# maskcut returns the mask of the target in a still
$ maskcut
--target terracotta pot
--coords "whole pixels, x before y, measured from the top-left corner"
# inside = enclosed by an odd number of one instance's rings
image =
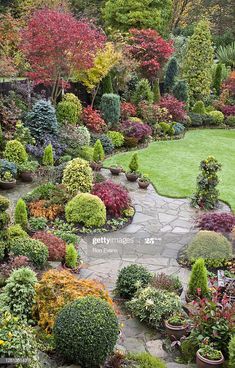
[[[138,174],[133,172],[134,173],[130,172],[132,173],[127,173],[125,174],[128,181],[133,182],[137,181],[137,180],[139,176]]]
[[[16,180],[10,182],[2,181],[0,179],[0,188],[4,190],[13,189],[16,185]]]
[[[171,341],[180,341],[180,340],[183,336],[187,336],[188,334],[188,325],[176,326],[172,325],[167,321],[165,321],[166,332]]]
[[[223,354],[220,360],[214,361],[208,359],[203,357],[199,352],[200,351],[197,351],[196,356],[196,363],[198,368],[222,368],[224,363],[224,359]]]
[[[33,180],[33,173],[29,171],[24,171],[26,172],[21,172],[20,175],[21,180],[24,182],[32,182]]]
[[[139,188],[143,189],[147,189],[150,184],[150,182],[148,181],[141,181],[139,178],[138,181]]]
[[[111,174],[116,176],[120,174],[122,172],[122,168],[118,167],[111,167],[109,168],[111,173]]]
[[[90,164],[90,168],[91,167],[93,171],[100,171],[102,167],[102,163],[91,162]]]

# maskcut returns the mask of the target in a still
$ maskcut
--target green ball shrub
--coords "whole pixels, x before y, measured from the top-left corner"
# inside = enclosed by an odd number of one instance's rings
[[[104,160],[105,156],[103,147],[101,141],[98,139],[95,143],[94,147],[93,156],[93,161],[97,163],[102,162]]]
[[[212,111],[207,114],[212,118],[214,125],[221,125],[224,121],[224,114],[220,111]]]
[[[209,290],[208,285],[208,281],[207,268],[206,270],[204,259],[200,258],[193,264],[192,271],[191,273],[188,287],[188,291],[191,296],[196,296],[198,295],[198,291],[200,288],[200,296],[205,297],[207,294]]]
[[[23,267],[12,271],[10,276],[7,280],[6,285],[3,289],[3,291],[0,296],[1,296],[1,306],[7,308],[14,315],[23,319],[29,320],[32,316],[32,308],[34,300],[35,292],[35,284],[37,283],[37,279],[36,275],[34,271],[27,267]]]
[[[203,230],[205,231],[199,231],[194,238],[187,248],[187,256],[191,263],[193,263],[199,258],[203,258],[205,262],[206,267],[212,268],[216,268],[223,267],[232,257],[232,246],[230,242],[221,234],[213,231],[209,231]]]
[[[10,243],[10,250],[15,256],[19,256],[22,255],[28,257],[31,262],[37,267],[41,268],[44,267],[47,261],[49,255],[47,246],[40,241],[29,238],[20,238],[16,238],[11,240]]]
[[[53,153],[53,149],[51,144],[49,144],[49,145],[45,147],[43,155],[42,162],[44,166],[54,166],[54,160]]]
[[[26,229],[27,227],[28,222],[27,207],[25,201],[21,198],[20,198],[17,203],[15,208],[14,219],[15,224],[19,224],[23,229]]]
[[[192,109],[192,112],[198,114],[206,114],[206,109],[203,101],[197,101],[194,105]]]
[[[106,93],[105,95],[104,93],[101,99],[100,109],[102,114],[102,116],[106,123],[114,127],[118,125],[120,117],[120,96],[115,94],[110,93]]]
[[[98,227],[104,225],[106,221],[106,209],[104,204],[99,197],[88,193],[81,193],[77,195],[72,199],[68,202],[65,208],[65,212],[66,220],[70,223],[80,223],[87,227],[91,227],[94,226]]]
[[[79,118],[77,109],[76,105],[72,102],[68,101],[62,101],[58,103],[56,110],[56,115],[59,123],[62,124],[67,124],[76,125],[78,122],[78,118]]]
[[[67,93],[63,96],[63,100],[67,102],[70,102],[76,105],[77,113],[79,119],[80,119],[82,112],[82,105],[78,97],[72,93]]]
[[[136,291],[140,288],[146,287],[150,282],[153,277],[153,274],[148,271],[144,266],[143,266],[135,264],[124,267],[120,270],[118,276],[116,283],[116,289],[115,289],[118,295],[125,298],[131,299],[134,295]]]
[[[106,301],[91,296],[87,297],[81,298],[63,308],[60,312],[57,318],[53,332],[54,333],[56,348],[64,358],[74,363],[79,364],[83,367],[92,368],[98,367],[102,365],[107,357],[113,350],[117,340],[119,331],[118,321],[114,311]]]
[[[78,264],[78,252],[75,247],[74,244],[68,244],[66,247],[66,251],[65,260],[66,266],[72,269],[76,268]]]
[[[118,148],[122,146],[123,146],[124,142],[124,137],[122,133],[115,131],[108,131],[107,135],[111,140],[114,146],[114,147]]]
[[[4,153],[4,157],[5,159],[18,165],[22,164],[27,161],[28,157],[26,150],[22,143],[16,140],[12,140],[7,142]]]
[[[10,240],[17,237],[24,238],[28,238],[29,236],[26,231],[23,230],[20,224],[15,224],[17,225],[12,225],[8,227],[6,233],[9,240],[10,238]]]
[[[235,127],[235,116],[233,115],[231,115],[226,118],[226,122],[225,123],[231,127]]]
[[[150,84],[147,79],[141,79],[137,84],[135,91],[132,97],[132,102],[137,105],[141,102],[144,101],[151,103],[153,103],[154,97],[152,90],[151,92],[151,88]]]
[[[93,178],[92,174],[92,170],[90,167],[88,162],[80,158],[76,158],[69,162],[65,168],[63,175],[63,177],[62,182],[70,193],[75,195],[79,192],[88,192],[91,190],[92,186],[92,182]]]
[[[10,204],[10,203],[9,199],[4,196],[0,195],[0,211],[4,211],[8,209]]]
[[[229,343],[229,368],[234,368],[235,366],[235,335],[231,337],[231,339]]]

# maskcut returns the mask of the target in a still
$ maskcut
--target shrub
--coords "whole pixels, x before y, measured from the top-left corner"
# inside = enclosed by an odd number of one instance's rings
[[[130,117],[132,116],[136,116],[137,112],[136,106],[133,104],[129,102],[122,102],[121,105],[121,118],[122,120],[126,120]]]
[[[203,125],[203,119],[204,117],[200,114],[193,113],[189,113],[189,116],[191,120],[191,126],[194,127],[198,127]]]
[[[106,302],[90,296],[78,300],[65,307],[58,315],[54,329],[55,342],[57,349],[65,359],[71,359],[72,355],[73,362],[80,364],[85,367],[93,367],[103,364],[108,355],[112,352],[117,341],[119,331],[117,318],[114,311]]]
[[[35,231],[44,230],[47,228],[47,219],[43,217],[39,217],[35,218],[36,217],[31,217],[29,220],[29,227],[31,231]]]
[[[102,116],[106,123],[114,127],[118,125],[120,117],[120,96],[115,94],[109,93],[103,95],[101,99],[101,105],[100,105]]]
[[[102,201],[105,204],[107,213],[112,216],[116,217],[120,217],[122,214],[123,210],[127,209],[129,207],[130,201],[130,197],[129,197],[127,189],[123,186],[115,183],[110,180],[108,180],[101,183],[95,184],[92,191],[92,194],[99,197]]]
[[[39,326],[46,330],[47,332],[51,332],[55,322],[58,313],[63,307],[76,299],[90,295],[107,301],[112,306],[112,301],[104,287],[100,282],[88,279],[87,280],[79,279],[68,271],[49,270],[43,274],[41,279],[36,286],[36,293],[34,311],[35,316],[38,316],[38,320]]]
[[[185,107],[185,103],[176,99],[174,96],[170,95],[164,95],[166,96],[162,97],[159,103],[159,106],[168,110],[168,112],[171,117],[173,121],[180,122],[184,120],[186,116]]]
[[[15,237],[27,238],[29,237],[26,231],[25,232],[19,224],[15,224],[17,225],[12,225],[7,228],[7,237],[10,239],[17,238]]]
[[[166,368],[166,363],[162,360],[161,359],[151,355],[151,354],[144,352],[140,353],[129,353],[127,356],[128,361],[130,361],[135,366],[139,368]]]
[[[139,109],[140,115],[144,121],[150,125],[150,126],[154,126],[157,122],[166,121],[166,122],[171,121],[171,118],[169,116],[168,110],[166,108],[162,108],[157,104],[150,104],[145,102],[141,102],[139,105]]]
[[[223,123],[224,119],[224,114],[222,112],[218,111],[212,111],[207,114],[211,117],[212,117],[214,124],[215,125],[221,125]]]
[[[50,203],[52,201],[48,200],[41,200],[32,202],[28,205],[29,211],[31,216],[38,218],[44,217],[47,220],[53,220],[57,217],[64,212],[64,206],[60,204],[56,204]]]
[[[222,113],[227,117],[233,115],[234,117],[235,113],[235,105],[224,105],[221,109]]]
[[[8,309],[12,314],[23,319],[30,320],[31,316],[32,307],[35,294],[35,285],[37,281],[36,275],[30,268],[24,267],[13,271],[9,278],[7,279],[6,284],[1,294],[1,304],[4,309]]]
[[[124,142],[125,147],[130,148],[132,148],[137,147],[138,143],[138,139],[137,139],[133,137],[125,137]]]
[[[134,138],[135,138],[139,141],[137,142],[142,142],[146,140],[152,133],[152,129],[146,124],[141,123],[137,122],[133,122],[129,120],[122,123],[120,128],[125,137]]]
[[[235,115],[231,115],[226,118],[226,122],[225,123],[231,127],[235,127]]]
[[[173,127],[174,131],[174,135],[180,135],[184,133],[185,129],[184,125],[180,123],[175,123]]]
[[[54,135],[58,132],[58,125],[54,108],[49,101],[41,100],[36,102],[33,107],[31,111],[27,114],[26,119],[26,124],[29,128],[32,135],[38,141],[42,141],[45,134],[49,134]]]
[[[166,70],[164,82],[164,91],[167,93],[171,92],[175,84],[175,82],[178,72],[178,63],[176,58],[174,57],[172,57],[168,63]]]
[[[221,234],[212,231],[208,231],[200,231],[194,238],[187,248],[187,256],[191,263],[195,262],[199,258],[203,258],[207,267],[216,268],[222,267],[228,260],[232,258],[232,247],[229,241]]]
[[[51,144],[49,144],[49,145],[45,147],[43,156],[42,161],[43,165],[46,166],[53,166],[54,164],[53,149]]]
[[[152,286],[158,289],[170,291],[168,292],[174,292],[178,293],[182,287],[182,285],[178,277],[177,276],[169,275],[168,275],[164,273],[159,273],[152,278],[151,283]]]
[[[82,120],[86,127],[92,132],[96,133],[100,133],[104,131],[107,127],[105,122],[102,118],[99,110],[93,110],[91,106],[87,106],[89,107],[84,108],[82,116]]]
[[[124,142],[124,137],[122,133],[121,132],[113,131],[108,131],[107,135],[111,140],[114,146],[114,147],[118,148],[122,146],[123,146]]]
[[[56,110],[56,115],[59,123],[63,124],[67,124],[76,125],[78,122],[78,114],[76,105],[72,102],[68,101],[62,101],[58,103]]]
[[[35,188],[30,192],[26,194],[27,195],[22,198],[24,199],[26,203],[39,200],[44,199],[46,200],[51,198],[55,189],[56,189],[56,185],[52,183],[49,182],[49,183],[42,184]]]
[[[41,242],[37,240],[24,238],[16,238],[11,240],[10,245],[10,249],[13,254],[17,256],[24,255],[22,256],[27,256],[34,265],[40,268],[42,268],[46,264],[48,257],[48,250],[46,246]]]
[[[144,266],[134,264],[125,267],[120,270],[118,276],[116,283],[116,289],[115,289],[118,295],[125,298],[131,299],[139,288],[144,288],[148,285],[151,280],[153,276]]]
[[[104,204],[99,197],[88,193],[83,193],[76,195],[66,206],[65,211],[66,221],[74,223],[80,223],[87,227],[91,227],[93,226],[98,227],[104,225],[106,221],[106,209]]]
[[[162,322],[173,314],[181,311],[181,304],[180,299],[175,293],[171,293],[167,291],[163,290],[156,289],[150,286],[140,289],[136,293],[133,299],[132,299],[126,303],[127,306],[133,314],[133,315],[141,320],[146,322],[156,328],[159,328]]]
[[[131,158],[131,160],[129,164],[129,168],[130,172],[138,172],[139,165],[138,162],[138,157],[137,153],[134,153]]]
[[[49,255],[48,260],[51,261],[61,261],[65,258],[66,245],[65,241],[64,241],[58,237],[50,233],[42,231],[38,231],[33,235],[33,239],[39,240],[40,241],[44,244],[45,244],[48,249]]]
[[[103,161],[105,157],[104,150],[101,142],[99,139],[95,142],[93,156],[93,161],[98,163]]]
[[[207,268],[206,270],[204,259],[200,258],[198,259],[197,259],[192,268],[192,272],[191,273],[189,282],[188,287],[189,294],[192,296],[196,296],[200,295],[200,296],[204,297],[208,294],[209,290],[208,285]]]
[[[31,135],[29,128],[25,127],[21,122],[20,120],[16,125],[16,129],[14,135],[14,139],[15,139],[20,142],[25,146],[27,144],[34,144],[35,142],[35,140]]]
[[[217,213],[206,213],[201,216],[198,220],[197,223],[197,227],[201,230],[206,230],[218,232],[223,233],[230,233],[235,226],[235,216],[231,213],[225,213],[219,212]]]
[[[79,118],[82,112],[82,105],[78,97],[72,93],[67,93],[63,96],[63,100],[75,104],[77,109],[78,114]]]
[[[89,165],[89,163],[82,159],[78,158],[76,158],[71,161],[66,167],[64,171],[63,178],[62,182],[70,193],[75,194],[79,192],[88,192],[91,190],[92,184],[92,171]]]
[[[161,97],[160,87],[159,83],[159,79],[155,79],[155,81],[153,83],[153,89],[152,87],[153,95],[153,99],[154,103],[158,103],[160,101]]]
[[[14,217],[15,224],[19,224],[23,229],[26,229],[27,228],[28,220],[27,209],[25,201],[21,198],[20,198],[17,203],[15,208],[15,212]]]
[[[8,209],[10,204],[10,200],[4,196],[0,195],[0,211],[4,211]]]
[[[187,82],[184,80],[178,80],[175,85],[173,89],[173,94],[176,99],[183,102],[187,104],[189,100],[188,87]]]
[[[74,245],[75,244],[68,244],[66,247],[65,263],[67,267],[72,268],[70,269],[75,269],[77,267],[78,263],[78,253]]]
[[[0,230],[3,230],[6,227],[10,220],[10,215],[4,211],[2,212],[0,212]],[[0,235],[1,235],[1,231],[0,231]]]
[[[140,102],[145,101],[151,103],[153,103],[154,98],[153,93],[151,90],[151,87],[147,79],[141,79],[137,84],[137,85],[132,97],[132,101],[137,107]]]
[[[27,161],[28,157],[28,156],[24,147],[19,141],[16,140],[12,140],[7,142],[4,153],[4,157],[5,159],[18,165],[19,165]]]
[[[192,112],[198,114],[202,114],[200,115],[206,114],[206,109],[203,101],[197,101],[194,105],[192,109]]]
[[[162,131],[164,136],[173,136],[175,131],[174,130],[174,123],[172,123],[160,122],[160,123],[156,125],[159,126],[161,130]]]
[[[105,153],[106,154],[111,154],[113,152],[114,148],[114,146],[111,139],[106,135],[104,134],[100,135],[92,135],[91,139],[92,143],[96,144],[95,143],[98,139],[100,140]]]
[[[229,368],[231,368],[235,367],[235,335],[233,336],[232,336],[230,341],[229,344]]]
[[[78,153],[77,151],[79,157],[89,162],[91,162],[93,158],[94,150],[94,148],[89,146],[83,146],[85,147],[80,147],[82,148],[78,150]]]

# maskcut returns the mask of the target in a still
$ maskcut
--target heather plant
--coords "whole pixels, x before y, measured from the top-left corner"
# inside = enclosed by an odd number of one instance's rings
[[[208,281],[207,268],[206,270],[204,259],[200,258],[195,262],[195,263],[192,268],[188,288],[189,295],[194,297],[199,296],[204,297],[208,294],[209,290],[208,285]]]
[[[27,207],[25,201],[21,198],[20,198],[17,203],[15,208],[15,212],[14,217],[15,224],[19,224],[23,229],[26,229],[28,224],[28,220]]]
[[[49,145],[45,147],[43,156],[42,161],[43,165],[46,166],[53,166],[54,164],[53,149],[51,144],[49,144]]]

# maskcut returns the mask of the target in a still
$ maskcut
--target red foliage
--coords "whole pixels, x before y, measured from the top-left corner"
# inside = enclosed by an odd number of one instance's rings
[[[226,116],[235,115],[235,105],[225,105],[220,108],[224,115]]]
[[[52,261],[62,261],[65,256],[66,248],[66,244],[63,240],[52,234],[42,231],[38,231],[33,235],[33,239],[39,240],[44,243],[47,247],[49,252],[49,260]]]
[[[135,29],[131,29],[130,32],[131,35],[130,40],[130,46],[128,46],[128,49],[133,58],[139,62],[143,73],[148,79],[155,79],[158,71],[162,68],[172,54],[174,50],[173,49],[173,41],[165,41],[158,33],[158,32],[152,29],[145,29],[141,30]]]
[[[122,103],[121,104],[121,118],[124,120],[128,119],[130,117],[135,117],[137,113],[136,106],[133,104],[128,102],[124,102]]]
[[[86,69],[92,67],[95,54],[97,49],[101,47],[106,38],[84,21],[80,21],[73,17],[72,14],[54,10],[42,9],[34,12],[28,22],[27,26],[22,32],[22,39],[21,48],[31,67],[31,71],[28,75],[37,83],[52,84],[56,81],[61,84],[63,79],[67,80],[72,69]]]
[[[231,213],[206,213],[200,217],[197,223],[197,227],[198,226],[200,230],[206,230],[224,233],[230,233],[233,229],[235,226],[235,216]]]
[[[225,89],[229,91],[231,95],[235,95],[235,71],[234,71],[230,74],[229,78],[226,79],[223,84],[223,89]]]
[[[121,128],[120,128],[125,137],[129,137],[134,138],[138,140],[138,142],[142,142],[152,134],[152,129],[146,124],[137,122],[133,122],[128,120],[121,124]]]
[[[29,258],[25,256],[12,256],[11,254],[8,260],[8,261],[2,264],[1,265],[1,274],[6,278],[8,278],[13,270],[20,269],[18,268],[24,267],[28,267],[30,266],[32,268],[30,264]]]
[[[95,184],[91,193],[99,197],[104,203],[108,214],[115,217],[120,217],[122,213],[122,211],[129,207],[130,202],[130,198],[127,190],[124,186],[116,184],[110,180],[107,180],[107,181]]]
[[[159,105],[160,107],[165,108],[170,112],[168,113],[172,116],[172,120],[175,121],[179,122],[183,121],[186,117],[185,107],[185,103],[176,99],[174,96],[170,95],[165,95],[165,96],[161,98]]]
[[[91,131],[95,133],[99,133],[105,130],[107,126],[106,125],[105,121],[102,118],[99,110],[93,110],[91,106],[88,106],[83,110],[82,119],[83,122],[87,128]]]

